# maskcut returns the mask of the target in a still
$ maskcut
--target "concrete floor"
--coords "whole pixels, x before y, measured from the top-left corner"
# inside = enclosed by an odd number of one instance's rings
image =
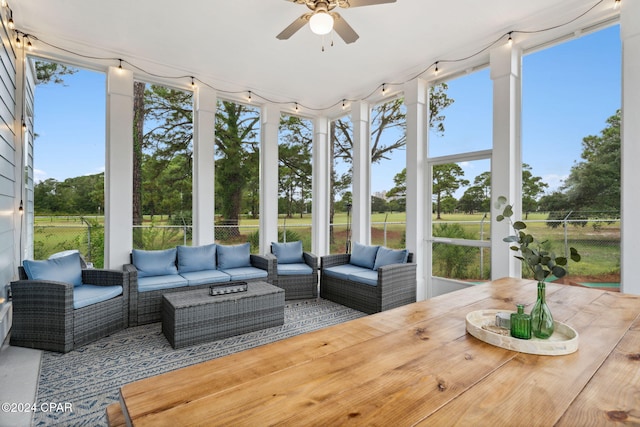
[[[0,348],[0,427],[15,427],[30,426],[32,422],[32,415],[31,410],[38,407],[42,402],[36,402],[36,394],[41,361],[42,351],[9,345],[9,336]]]

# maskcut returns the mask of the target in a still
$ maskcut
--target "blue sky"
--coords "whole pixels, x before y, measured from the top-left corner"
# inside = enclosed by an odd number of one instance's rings
[[[527,55],[523,58],[523,120],[522,127],[523,161],[532,166],[534,175],[541,176],[553,190],[568,176],[571,166],[580,159],[582,139],[586,136],[599,134],[606,124],[606,119],[615,113],[621,102],[621,50],[618,25]],[[36,90],[35,129],[37,134],[34,163],[36,181],[51,178],[61,181],[70,177],[104,172],[105,114],[105,74],[83,70],[77,74],[66,77],[66,86],[51,84],[38,86]],[[490,148],[492,135],[492,87],[488,68],[448,82],[448,95],[456,101],[445,112],[445,136],[430,135],[430,155],[435,156]],[[387,190],[393,186],[393,177],[405,167],[404,150],[398,150],[393,159],[372,167],[372,192]],[[472,181],[476,175],[488,169],[488,162],[475,162],[470,165],[463,165],[466,179]]]

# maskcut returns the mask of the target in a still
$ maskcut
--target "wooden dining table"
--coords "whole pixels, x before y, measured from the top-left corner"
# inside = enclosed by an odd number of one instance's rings
[[[474,310],[494,309],[514,311],[517,303],[525,304],[528,313],[536,299],[536,282],[527,280],[504,278],[358,319],[134,382],[121,387],[119,408],[114,408],[109,422],[115,425],[113,413],[118,412],[128,426],[265,426],[269,425],[332,426],[342,425],[417,426],[461,425],[468,426],[551,426],[640,425],[640,296],[552,283],[547,284],[547,300],[555,319],[575,329],[579,335],[578,350],[568,355],[550,356],[522,353],[488,344],[468,334],[465,325],[465,316]]]

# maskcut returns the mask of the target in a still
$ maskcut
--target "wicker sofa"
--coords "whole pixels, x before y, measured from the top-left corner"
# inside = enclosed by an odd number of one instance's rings
[[[320,297],[324,298],[369,314],[379,312],[411,303],[416,301],[416,265],[413,261],[413,254],[407,251],[392,250],[376,246],[367,246],[354,243],[352,254],[334,254],[321,257],[320,288]]]
[[[48,261],[24,261],[25,267],[19,266],[19,280],[11,282],[13,313],[13,321],[10,341],[12,345],[66,353],[78,347],[123,329],[128,326],[128,313],[129,283],[127,273],[122,271],[99,269],[81,269],[79,254]],[[61,275],[51,270],[49,275],[43,268],[59,267],[58,263],[66,263]],[[39,271],[32,267],[35,263],[38,267]]]
[[[296,242],[280,243],[272,242],[271,247],[271,252],[276,258],[276,276],[273,284],[285,290],[285,300],[317,298],[318,292],[318,256],[309,252],[303,251],[302,242],[297,240]]]
[[[207,288],[212,284],[238,280],[247,281],[263,281],[273,284],[275,280],[275,257],[268,255],[263,256],[249,253],[250,247],[248,243],[240,245],[219,245],[215,244],[191,247],[181,246],[161,251],[151,251],[133,250],[131,257],[132,262],[122,267],[129,277],[129,327],[161,321],[162,299],[163,294],[188,290]]]

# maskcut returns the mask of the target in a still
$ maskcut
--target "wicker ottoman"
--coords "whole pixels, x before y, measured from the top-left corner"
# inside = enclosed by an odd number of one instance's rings
[[[167,294],[163,296],[162,321],[162,331],[174,349],[215,340],[284,324],[284,302],[285,294],[284,290],[264,282],[249,282],[247,291],[238,293],[213,296],[209,295],[209,289],[201,289]]]

